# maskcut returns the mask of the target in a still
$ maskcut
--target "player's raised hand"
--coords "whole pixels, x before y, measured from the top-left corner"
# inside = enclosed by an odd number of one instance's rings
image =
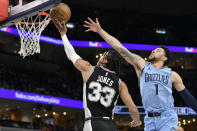
[[[135,120],[132,121],[130,126],[132,127],[136,127],[141,125],[143,123],[140,121],[133,121]]]
[[[65,22],[62,22],[56,19],[52,19],[53,22],[60,33],[62,35],[66,34],[67,30],[66,25],[65,27]]]
[[[97,32],[98,33],[101,29],[101,27],[97,18],[96,17],[96,22],[95,22],[90,18],[88,16],[87,20],[88,18],[88,21],[84,21],[84,25],[83,26],[88,28],[88,29],[84,31],[88,32],[90,31]]]

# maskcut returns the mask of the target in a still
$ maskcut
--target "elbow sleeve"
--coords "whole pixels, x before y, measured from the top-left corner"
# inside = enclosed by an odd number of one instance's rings
[[[184,90],[179,92],[181,96],[184,100],[186,104],[192,108],[196,113],[197,111],[197,101],[186,88]]]
[[[63,34],[62,39],[64,46],[65,51],[67,56],[69,60],[71,60],[74,65],[75,63],[78,59],[82,59],[81,58],[75,51],[73,47],[70,43],[66,35],[64,35]]]

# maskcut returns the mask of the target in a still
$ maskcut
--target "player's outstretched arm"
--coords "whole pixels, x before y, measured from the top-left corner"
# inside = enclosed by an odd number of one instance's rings
[[[131,127],[141,126],[139,125],[141,125],[140,116],[138,110],[131,97],[128,91],[128,89],[125,83],[123,82],[121,82],[119,88],[120,96],[122,100],[128,108],[130,113],[131,117],[133,120],[131,123]]]
[[[61,22],[57,20],[53,20],[54,23],[56,27],[60,33],[60,35],[61,35],[64,46],[65,51],[68,58],[68,59],[72,61],[76,68],[82,72],[91,71],[92,69],[92,65],[88,62],[83,60],[75,51],[73,47],[70,43],[66,35],[67,30],[65,26],[65,23],[61,23]]]
[[[83,21],[86,23],[83,26],[89,29],[86,30],[86,32],[92,31],[97,33],[110,45],[118,52],[120,53],[120,54],[126,61],[134,66],[138,75],[138,78],[140,74],[144,67],[145,67],[146,61],[138,55],[137,55],[133,53],[132,53],[121,44],[119,40],[118,40],[114,37],[112,36],[102,29],[97,18],[96,17],[96,22],[95,22],[91,19],[88,17],[88,21]]]
[[[180,94],[184,100],[186,104],[192,108],[196,113],[197,111],[197,101],[185,87],[183,83],[182,79],[176,72],[172,71],[171,73],[173,84],[176,89]]]

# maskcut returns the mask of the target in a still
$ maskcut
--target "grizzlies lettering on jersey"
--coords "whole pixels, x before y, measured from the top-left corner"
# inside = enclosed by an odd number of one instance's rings
[[[161,74],[155,73],[153,74],[145,73],[145,82],[153,81],[157,81],[162,83],[166,85],[168,84],[169,77],[167,74],[166,76]]]
[[[115,72],[108,71],[103,67],[101,67],[95,66],[91,75],[87,82],[88,83],[84,83],[83,99],[84,103],[85,115],[86,119],[88,117],[113,117],[113,113],[119,94],[119,79],[116,75]]]
[[[174,100],[172,94],[172,88],[171,69],[167,67],[166,67],[162,69],[157,69],[152,66],[151,63],[147,62],[143,71],[140,78],[140,90],[142,98],[142,102],[144,107],[146,111],[153,112],[160,112],[171,109],[174,109]]]

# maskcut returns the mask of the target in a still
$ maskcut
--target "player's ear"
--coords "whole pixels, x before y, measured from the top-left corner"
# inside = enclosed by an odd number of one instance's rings
[[[164,60],[162,61],[167,61],[168,58],[165,56],[164,55],[162,59]]]
[[[106,63],[108,62],[107,59],[103,59],[103,62]]]

